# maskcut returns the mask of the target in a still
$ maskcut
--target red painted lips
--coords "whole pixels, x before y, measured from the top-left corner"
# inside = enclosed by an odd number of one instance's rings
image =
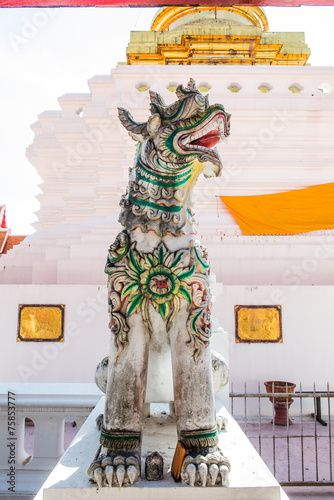
[[[211,148],[217,144],[220,140],[220,134],[218,129],[216,130],[210,131],[209,133],[205,135],[200,138],[193,141],[189,144],[202,146],[207,148]]]

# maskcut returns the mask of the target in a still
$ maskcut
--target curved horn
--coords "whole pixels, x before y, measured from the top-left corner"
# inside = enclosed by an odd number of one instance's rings
[[[147,126],[147,122],[139,123],[135,121],[130,113],[130,112],[123,108],[118,108],[118,115],[120,120],[122,124],[130,133],[138,135],[146,136],[150,135],[148,133]]]
[[[157,92],[150,90],[149,89],[150,100],[152,103],[156,103],[165,108],[166,104],[163,98]]]
[[[163,116],[165,108],[167,108],[168,107],[165,102],[163,98],[157,92],[149,90],[150,102],[151,102],[150,107],[151,113],[154,114],[158,112],[159,114]]]
[[[186,89],[191,91],[198,92],[198,90],[196,86],[195,80],[192,78],[191,77],[187,85]]]
[[[175,115],[178,111],[182,103],[178,100],[170,105],[167,105],[164,100],[159,94],[155,92],[150,90],[150,98],[151,102],[150,107],[152,115],[159,114],[164,124],[171,122],[171,118],[174,119]]]

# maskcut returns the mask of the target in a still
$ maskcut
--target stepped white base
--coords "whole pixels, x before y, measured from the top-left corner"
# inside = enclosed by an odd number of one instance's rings
[[[81,429],[71,445],[51,474],[35,498],[35,500],[72,500],[76,498],[88,500],[94,499],[139,500],[167,500],[171,499],[194,500],[236,500],[288,500],[288,498],[243,432],[235,421],[223,407],[218,413],[228,420],[227,430],[220,433],[220,446],[226,456],[230,459],[231,467],[228,488],[210,487],[205,488],[197,487],[191,488],[181,483],[175,483],[170,474],[170,468],[177,440],[175,424],[168,415],[160,415],[156,414],[146,419],[144,432],[143,449],[142,480],[131,487],[116,488],[103,488],[99,491],[88,482],[87,470],[98,448],[99,435],[95,425],[95,418],[104,410],[104,398],[102,398]],[[145,479],[144,472],[144,465],[145,457],[153,451],[157,451],[164,457],[164,477],[162,481],[150,482]]]

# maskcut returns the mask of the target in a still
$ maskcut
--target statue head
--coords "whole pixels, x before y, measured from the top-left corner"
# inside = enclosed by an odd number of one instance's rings
[[[195,81],[191,78],[187,86],[179,85],[176,90],[178,100],[170,105],[166,105],[163,99],[158,93],[150,91],[151,109],[151,115],[145,123],[137,123],[128,111],[123,108],[119,108],[119,117],[124,127],[128,130],[131,137],[142,144],[143,149],[150,149],[150,155],[154,150],[158,165],[169,172],[176,172],[196,161],[201,164],[203,173],[207,177],[217,176],[221,174],[222,164],[217,150],[213,148],[221,139],[225,139],[229,134],[230,128],[230,114],[226,112],[223,106],[219,104],[209,105],[208,96],[203,96],[196,86]]]
[[[168,233],[175,235],[184,234],[192,234],[196,232],[196,223],[192,206],[191,194],[198,177],[202,172],[207,177],[220,176],[222,164],[217,150],[212,148],[221,140],[229,136],[230,124],[230,116],[220,104],[209,105],[208,97],[202,95],[196,87],[194,80],[191,79],[186,87],[179,85],[175,91],[179,100],[168,106],[157,92],[150,91],[151,114],[147,121],[142,123],[136,122],[127,110],[119,107],[119,118],[133,139],[139,144],[134,168],[130,169],[129,185],[120,202],[122,209],[119,220],[128,230],[139,227],[145,232],[151,230],[162,236]]]

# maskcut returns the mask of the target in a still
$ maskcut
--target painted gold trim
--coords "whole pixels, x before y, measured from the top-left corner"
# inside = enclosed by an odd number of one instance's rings
[[[198,7],[167,7],[160,12],[153,21],[151,27],[151,31],[166,31],[172,23],[183,17],[187,16],[195,12],[211,10],[222,10],[236,13],[247,19],[255,26],[260,27],[262,31],[268,31],[269,27],[267,18],[262,9],[258,7],[238,6],[225,7],[205,6]]]

